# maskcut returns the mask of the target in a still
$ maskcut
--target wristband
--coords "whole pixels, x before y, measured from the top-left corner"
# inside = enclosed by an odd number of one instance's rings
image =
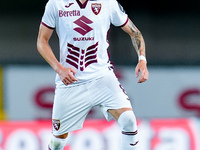
[[[143,61],[147,62],[146,57],[144,55],[140,55],[139,57],[139,61],[141,60],[145,60]]]

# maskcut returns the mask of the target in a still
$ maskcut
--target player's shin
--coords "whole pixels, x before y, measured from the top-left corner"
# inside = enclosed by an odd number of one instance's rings
[[[121,150],[136,150],[136,148],[138,145],[139,140],[138,142],[137,126],[136,119],[134,114],[133,111],[126,111],[124,112],[120,115],[120,116],[118,120],[118,122],[122,130],[122,136],[121,140],[122,140]]]
[[[48,147],[48,150],[63,150],[67,142],[67,138],[63,139],[59,138],[56,138],[56,137],[52,135],[52,137],[50,143]]]

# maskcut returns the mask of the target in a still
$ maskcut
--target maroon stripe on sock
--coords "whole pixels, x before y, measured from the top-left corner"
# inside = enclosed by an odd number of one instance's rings
[[[48,150],[51,150],[49,146],[48,145]]]
[[[128,132],[122,131],[122,134],[127,135],[135,135],[139,132],[137,130],[134,132]]]
[[[130,145],[133,146],[137,145],[139,141],[138,141],[134,144],[131,143]]]

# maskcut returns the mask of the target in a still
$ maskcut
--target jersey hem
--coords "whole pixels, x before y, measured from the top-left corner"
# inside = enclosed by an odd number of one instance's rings
[[[106,74],[104,73],[109,71],[109,66],[108,68],[101,71],[97,73],[98,75],[99,76],[95,76],[88,79],[77,82],[75,82],[66,86],[64,83],[59,83],[62,82],[61,80],[57,81],[56,84],[56,88],[70,88],[75,86],[79,86],[85,84],[86,84],[93,81],[103,77],[103,76]]]
[[[117,26],[118,28],[122,27],[126,25],[129,19],[128,16],[126,22],[122,25],[121,26]]]
[[[64,131],[59,131],[61,132],[55,131],[53,129],[53,135],[56,136],[57,136],[67,133],[78,130],[83,128],[83,125],[82,125],[72,128],[69,129]]]
[[[46,23],[42,22],[41,23],[41,24],[50,29],[54,30],[55,28],[48,26]]]

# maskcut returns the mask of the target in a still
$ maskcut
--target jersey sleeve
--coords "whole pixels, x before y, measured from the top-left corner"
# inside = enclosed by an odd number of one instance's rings
[[[46,5],[44,14],[43,15],[42,20],[42,24],[51,29],[54,29],[56,26],[56,16],[55,5],[56,5],[53,0],[49,0]]]
[[[115,26],[120,27],[124,26],[128,21],[128,16],[125,12],[123,8],[118,2],[117,0],[110,0],[110,9],[111,7],[110,12],[111,17],[110,20],[111,18],[111,23]]]

